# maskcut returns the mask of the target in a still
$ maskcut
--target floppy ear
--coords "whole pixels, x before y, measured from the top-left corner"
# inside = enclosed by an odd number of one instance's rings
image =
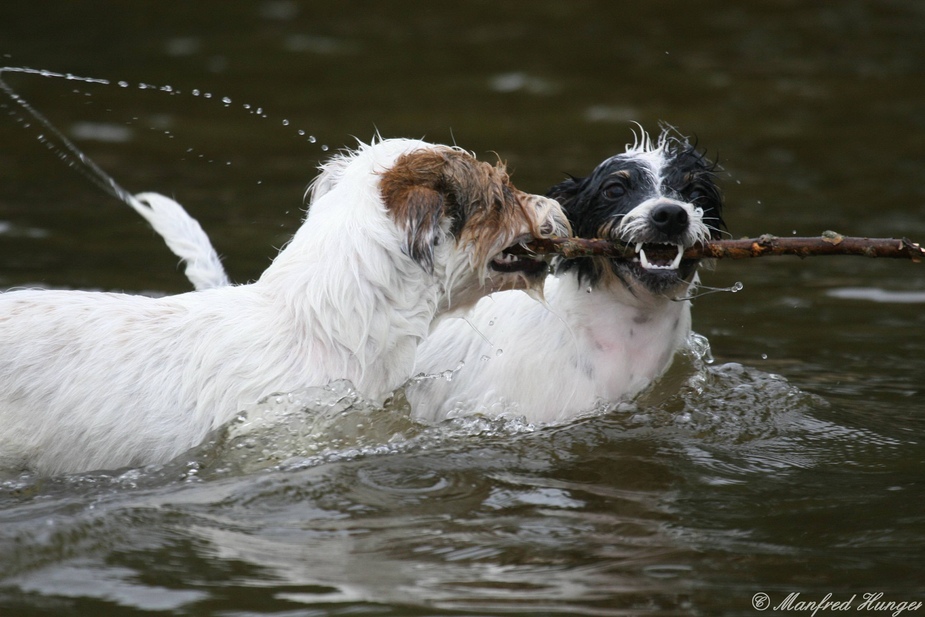
[[[388,208],[394,213],[396,222],[405,232],[402,250],[430,274],[434,272],[434,259],[436,246],[443,240],[444,233],[440,226],[441,221],[445,213],[445,196],[433,188],[418,186],[407,186],[401,191],[391,196],[392,201]]]

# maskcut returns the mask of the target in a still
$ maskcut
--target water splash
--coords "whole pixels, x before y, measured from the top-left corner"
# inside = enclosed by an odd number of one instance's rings
[[[114,178],[102,169],[79,148],[43,114],[8,85],[4,79],[5,73],[30,75],[74,81],[86,84],[106,86],[114,85],[109,79],[75,75],[71,73],[61,73],[43,69],[34,69],[26,67],[0,67],[0,88],[15,105],[8,114],[15,117],[24,128],[32,129],[34,120],[41,128],[36,138],[60,159],[83,175],[102,190],[136,209],[132,195],[116,182]],[[143,82],[136,83],[138,89],[162,92],[170,96],[182,95],[182,91],[169,84],[159,86]],[[260,106],[254,110],[250,104],[245,104],[241,107],[249,113],[265,119],[270,117]],[[312,134],[305,138],[307,132],[299,128],[294,134],[308,143],[315,144],[317,140]],[[213,93],[192,89],[190,93],[193,97],[212,98]],[[232,107],[232,98],[225,96],[219,99],[225,108]],[[131,83],[125,80],[120,80],[115,83],[119,88],[131,88]],[[321,149],[325,153],[329,148],[322,144]],[[171,139],[175,137],[167,131],[166,136]],[[284,119],[283,126],[289,126],[289,121]]]
[[[686,295],[671,299],[675,301],[689,301],[704,296],[713,294],[726,292],[731,293],[737,293],[744,289],[744,284],[738,280],[732,286],[726,287],[711,287],[700,284],[691,287]]]
[[[270,395],[256,404],[248,406],[235,418],[222,427],[207,441],[160,468],[167,474],[178,474],[183,481],[199,481],[222,476],[246,474],[262,471],[303,469],[331,462],[456,446],[476,437],[480,440],[498,438],[506,441],[514,435],[534,432],[537,427],[514,414],[496,417],[469,415],[452,418],[438,424],[422,424],[415,421],[403,387],[397,388],[383,404],[368,401],[349,380],[335,380],[326,385]],[[449,371],[436,375],[421,376],[410,379],[452,379]]]
[[[3,73],[7,72],[22,73],[80,81],[84,83],[110,85],[109,80],[56,73],[45,70],[37,70],[15,67],[0,68],[0,89],[17,105],[19,109],[39,123],[47,133],[39,133],[37,139],[55,153],[59,158],[84,175],[87,179],[107,193],[134,207],[132,195],[118,184],[111,176],[104,171],[41,113],[13,90],[3,79]],[[32,127],[20,117],[26,129]]]
[[[687,341],[688,349],[696,361],[702,362],[708,364],[713,364],[715,360],[713,356],[709,340],[705,336],[692,332],[689,336]]]

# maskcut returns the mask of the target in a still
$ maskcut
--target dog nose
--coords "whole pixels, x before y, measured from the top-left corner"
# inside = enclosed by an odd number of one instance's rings
[[[650,220],[652,225],[660,232],[668,236],[675,236],[684,233],[687,229],[689,221],[689,217],[687,211],[682,207],[676,204],[670,203],[662,203],[653,208],[650,213]]]

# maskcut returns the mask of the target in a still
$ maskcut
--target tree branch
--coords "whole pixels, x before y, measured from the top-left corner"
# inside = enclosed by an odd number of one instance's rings
[[[907,238],[868,238],[844,236],[832,231],[827,231],[818,237],[778,237],[766,234],[756,238],[712,241],[692,246],[685,251],[683,257],[689,259],[711,258],[740,259],[768,256],[793,255],[801,257],[832,255],[854,255],[870,257],[909,259],[914,262],[925,261],[925,249]],[[635,255],[635,246],[627,243],[600,239],[570,238],[541,238],[528,243],[522,248],[514,247],[508,252],[526,254],[542,254],[557,253],[568,259],[589,256],[601,256],[631,258]]]

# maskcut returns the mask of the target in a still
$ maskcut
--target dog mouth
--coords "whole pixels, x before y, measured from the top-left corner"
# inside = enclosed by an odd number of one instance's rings
[[[689,282],[692,273],[696,270],[699,260],[691,258],[685,260],[684,255],[687,245],[675,242],[636,242],[634,255],[628,258],[612,260],[613,266],[624,273],[624,277],[628,276],[635,280],[650,292],[659,295],[671,294],[678,286]]]
[[[638,242],[635,246],[635,254],[631,260],[633,264],[638,264],[645,272],[676,272],[681,266],[685,249],[683,244],[663,243],[650,243]]]
[[[503,273],[520,273],[532,276],[538,276],[546,273],[548,266],[546,260],[540,257],[533,257],[526,255],[509,253],[506,249],[489,262],[489,266],[492,270]]]
[[[544,256],[533,254],[526,250],[525,243],[533,240],[533,236],[520,236],[511,245],[504,249],[489,262],[489,268],[494,271],[502,273],[518,273],[532,277],[544,276],[548,271],[548,258]]]

